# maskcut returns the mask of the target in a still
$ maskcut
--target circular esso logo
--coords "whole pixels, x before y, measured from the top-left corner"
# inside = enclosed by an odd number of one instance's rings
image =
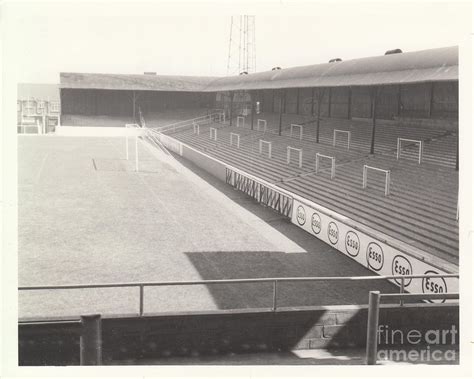
[[[313,231],[315,234],[319,234],[321,231],[321,219],[318,213],[313,213],[311,219],[311,227]]]
[[[306,220],[306,216],[305,212],[304,207],[300,205],[297,209],[297,216],[296,214],[297,221],[299,225],[304,225]]]
[[[338,242],[339,237],[339,233],[337,225],[333,222],[330,222],[328,226],[328,237],[331,243],[334,245]]]
[[[436,277],[428,278],[423,278],[422,283],[422,292],[425,293],[435,293],[433,294],[447,293],[447,286],[446,282],[444,278]],[[437,271],[428,270],[423,274],[439,274]],[[441,300],[428,300],[431,302],[439,302],[444,303],[445,299]]]
[[[367,259],[368,266],[375,271],[380,271],[383,266],[384,262],[384,256],[382,248],[376,243],[374,242],[370,242],[367,248],[366,260]]]
[[[354,232],[349,230],[346,234],[345,241],[345,245],[346,251],[350,256],[355,257],[359,254],[360,248],[360,241],[358,235]]]
[[[412,266],[409,260],[405,257],[400,255],[396,255],[393,259],[392,264],[392,275],[413,275],[413,271]],[[404,280],[404,287],[408,286],[411,282],[413,278],[409,278]],[[395,280],[397,284],[401,285],[402,282],[400,278],[395,279]]]

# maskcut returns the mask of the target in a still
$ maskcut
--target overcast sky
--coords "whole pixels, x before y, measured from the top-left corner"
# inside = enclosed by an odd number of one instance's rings
[[[404,52],[459,44],[470,32],[470,4],[466,2],[393,2],[377,3],[322,3],[302,4],[270,3],[244,6],[227,3],[222,6],[191,3],[172,7],[159,3],[48,3],[7,3],[2,12],[6,42],[6,58],[15,62],[12,74],[21,82],[58,82],[60,71],[118,73],[142,73],[150,70],[165,75],[203,75],[220,76],[226,74],[231,14],[252,14],[256,16],[256,47],[258,71],[268,70],[275,66],[287,67],[325,62],[338,56],[344,60],[366,56],[381,55],[388,49],[401,48]]]

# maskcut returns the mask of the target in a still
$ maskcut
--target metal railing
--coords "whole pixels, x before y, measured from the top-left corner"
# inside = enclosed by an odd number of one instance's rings
[[[258,119],[257,122],[257,131],[260,131],[260,125],[262,125],[263,131],[266,132],[267,128],[267,121],[264,119]]]
[[[268,147],[268,158],[271,158],[272,156],[272,142],[268,141],[267,141],[260,139],[259,142],[259,154],[262,154],[263,149],[263,145],[269,146]]]
[[[290,127],[290,138],[293,137],[293,131],[295,127],[299,128],[299,139],[302,140],[303,136],[303,126],[298,124],[291,124]]]
[[[237,142],[236,143],[236,147],[239,148],[240,148],[240,135],[236,133],[230,133],[230,144],[232,147],[233,143],[233,138],[235,137]]]
[[[217,129],[212,127],[209,129],[210,135],[210,139],[214,139],[212,140],[217,141]]]
[[[398,161],[401,156],[402,150],[402,142],[410,142],[413,144],[418,144],[419,147],[418,152],[418,163],[421,164],[423,152],[423,142],[422,140],[418,140],[402,138],[397,138],[397,159]]]
[[[236,121],[236,127],[245,127],[245,117],[241,116],[237,116]],[[239,121],[242,121],[242,124],[240,125]]]
[[[57,285],[29,286],[23,286],[17,287],[19,291],[59,290],[82,289],[117,288],[139,288],[139,310],[138,314],[140,317],[144,315],[144,287],[186,286],[225,284],[262,283],[272,283],[272,303],[271,310],[275,312],[278,308],[278,301],[277,297],[278,291],[278,285],[282,283],[295,282],[340,281],[366,281],[383,280],[437,278],[459,278],[459,274],[425,274],[423,275],[406,275],[364,276],[342,277],[338,276],[320,277],[288,277],[266,278],[232,279],[201,280],[187,281],[138,282],[126,283],[79,284]],[[430,294],[420,294],[426,298],[436,298]],[[402,294],[391,294],[393,299],[398,297]],[[401,300],[407,297],[400,297]]]
[[[322,158],[329,159],[331,162],[331,178],[332,180],[335,176],[335,172],[336,168],[335,163],[335,158],[331,156],[324,155],[319,153],[316,153],[315,172],[318,173],[319,167],[319,159]]]
[[[291,159],[291,152],[292,150],[298,152],[298,167],[301,168],[302,168],[302,158],[303,150],[299,148],[295,148],[290,146],[287,146],[287,163],[289,166]]]
[[[336,145],[336,139],[337,133],[346,134],[347,136],[347,149],[350,150],[351,133],[350,131],[334,129],[333,134],[333,147],[337,146]]]
[[[447,300],[448,299],[459,299],[459,293],[440,293],[434,294],[420,293],[408,294],[404,293],[396,294],[382,294],[378,291],[370,291],[369,296],[368,312],[367,331],[366,356],[366,363],[369,365],[375,365],[377,362],[377,349],[378,345],[377,340],[377,335],[379,320],[379,315],[380,301],[382,298],[400,301],[401,303],[405,300],[413,300],[417,301],[439,299]]]
[[[390,170],[381,169],[376,167],[365,165],[363,167],[363,188],[365,189],[367,186],[367,173],[368,169],[385,173],[385,196],[388,196],[390,193],[391,174]]]
[[[286,217],[291,218],[293,198],[282,192],[256,179],[226,167],[226,183],[231,185],[236,189],[241,191],[253,198],[261,204],[269,207]]]

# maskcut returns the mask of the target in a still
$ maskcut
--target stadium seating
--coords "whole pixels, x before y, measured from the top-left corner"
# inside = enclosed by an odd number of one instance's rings
[[[456,219],[458,184],[458,175],[454,169],[456,148],[456,135],[439,129],[419,128],[409,128],[389,123],[378,125],[375,155],[369,155],[371,126],[365,122],[344,120],[326,120],[321,123],[321,136],[319,144],[315,144],[314,126],[305,125],[303,140],[289,136],[289,128],[285,127],[281,137],[275,131],[274,123],[268,122],[268,132],[250,130],[248,119],[245,126],[236,128],[235,119],[232,127],[223,124],[201,125],[199,135],[193,133],[193,129],[185,128],[169,134],[183,142],[258,177],[277,184],[286,189],[395,238],[454,263],[458,261],[458,224]],[[424,157],[421,166],[417,162],[417,146],[404,151],[403,159],[396,160],[397,137],[424,140]],[[364,164],[392,171],[390,196],[384,196],[385,175],[371,171],[367,189],[362,189],[362,172]],[[315,152],[336,158],[336,177],[331,180],[327,163],[323,161],[322,172],[315,173]],[[343,141],[335,147],[331,146],[333,129],[352,130],[351,150],[347,150]],[[304,149],[302,167],[298,167],[296,158],[287,164],[287,146]],[[272,157],[268,158],[265,153],[259,154],[259,139],[272,142]],[[240,147],[230,146],[230,132],[240,134]],[[209,127],[217,128],[217,141],[210,140]]]

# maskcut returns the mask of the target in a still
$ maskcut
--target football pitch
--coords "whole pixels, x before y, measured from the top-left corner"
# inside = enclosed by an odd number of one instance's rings
[[[138,140],[139,172],[135,171],[135,144],[130,142],[130,159],[126,160],[125,137],[110,137],[18,136],[18,263],[19,286],[136,282],[177,281],[271,277],[374,275],[368,270],[297,227],[271,210],[263,207],[187,162],[182,162]],[[145,288],[144,313],[151,313],[271,307],[272,288],[270,283],[254,284],[224,284]],[[88,313],[107,315],[138,314],[139,294],[137,288],[19,291],[19,317],[26,318],[75,316]],[[385,281],[357,282],[285,283],[278,289],[278,305],[283,307],[317,305],[366,304],[369,290],[398,291],[395,287]]]

